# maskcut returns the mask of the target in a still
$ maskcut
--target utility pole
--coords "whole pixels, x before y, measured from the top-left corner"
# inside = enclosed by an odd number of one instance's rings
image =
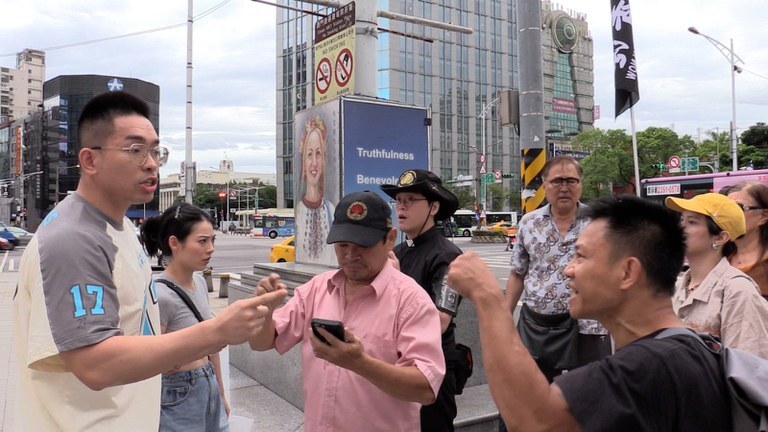
[[[703,37],[720,51],[729,63],[731,78],[731,113],[732,117],[729,129],[730,130],[731,152],[733,165],[732,170],[738,172],[738,157],[737,144],[738,140],[736,132],[736,112],[735,89],[735,73],[742,73],[742,68],[736,64],[740,62],[744,65],[744,61],[734,52],[733,39],[730,39],[730,47],[713,38],[698,31],[696,27],[689,27],[688,31],[692,33]]]
[[[22,125],[19,129],[20,142],[19,163],[19,173],[20,195],[19,193],[20,201],[20,209],[16,216],[19,218],[19,224],[21,228],[26,228],[24,217],[22,217],[22,213],[25,212],[25,207],[24,170],[24,151],[25,147],[24,136],[24,124],[22,121]]]
[[[185,194],[184,199],[186,203],[192,204],[195,190],[195,166],[192,161],[192,150],[193,146],[192,141],[192,77],[193,71],[192,67],[193,55],[193,0],[188,0],[187,23],[187,46],[186,69],[186,117],[185,140],[185,162],[184,166],[185,184],[183,185]]]
[[[481,167],[484,168],[483,176],[492,170],[488,166],[486,130],[486,116],[490,113],[492,108],[500,99],[497,97],[487,104],[482,106],[481,113],[477,116],[481,119],[481,123],[482,133],[481,131],[482,148]],[[480,197],[483,210],[487,212],[487,182],[483,179],[481,182],[481,186]]]
[[[517,14],[519,28],[518,41],[519,54],[520,102],[520,142],[522,157],[521,178],[523,182],[522,199],[522,208],[525,213],[536,209],[546,200],[542,185],[541,172],[546,161],[544,126],[543,67],[541,37],[541,4],[539,0],[519,0]]]

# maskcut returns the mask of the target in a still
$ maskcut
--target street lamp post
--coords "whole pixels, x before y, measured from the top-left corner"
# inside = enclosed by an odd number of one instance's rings
[[[478,157],[479,153],[478,149],[474,146],[467,144],[466,143],[467,149],[474,154],[474,158],[475,164],[474,169],[472,174],[476,176],[475,183],[475,202],[476,206],[480,202],[481,190],[481,182],[480,165],[478,162]],[[458,141],[458,144],[466,144],[460,141]],[[477,208],[474,210],[477,211]]]
[[[491,111],[492,106],[500,100],[498,97],[482,107],[481,112],[477,117],[482,119],[481,126],[482,130],[481,135],[482,146],[481,161],[481,174],[486,174],[489,170],[486,166],[487,161],[486,152],[487,152],[486,145],[486,117]],[[481,202],[484,211],[487,211],[486,206],[486,183],[481,179]]]
[[[254,214],[258,213],[259,203],[259,190],[265,187],[266,186],[252,186],[254,187],[250,187],[246,188],[247,191],[254,190],[256,191],[255,196],[255,209]]]
[[[730,128],[731,149],[733,165],[733,171],[738,171],[737,139],[736,132],[735,82],[735,74],[743,72],[741,68],[737,66],[737,62],[745,63],[733,50],[733,38],[730,39],[730,47],[725,46],[724,44],[711,37],[700,32],[694,27],[688,27],[689,32],[703,37],[719,50],[724,57],[728,60],[731,67],[731,98],[732,118]]]

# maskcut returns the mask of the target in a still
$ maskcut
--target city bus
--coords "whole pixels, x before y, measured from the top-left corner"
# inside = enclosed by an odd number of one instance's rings
[[[257,211],[252,210],[240,210],[235,213],[238,219],[238,225],[251,228],[250,235],[257,237],[266,236],[273,239],[279,237],[287,237],[295,234],[296,223],[293,209],[279,209],[271,208],[269,209],[261,209]]]
[[[477,223],[477,217],[475,212],[470,210],[460,209],[453,214],[452,219],[455,224],[456,224],[457,234],[464,237],[468,237],[471,236],[471,230]]]
[[[768,185],[768,169],[761,170],[750,170],[690,175],[686,176],[655,177],[641,180],[641,197],[661,202],[668,196],[684,198],[688,199],[699,194],[711,192],[719,192],[721,188],[744,181],[757,181]]]

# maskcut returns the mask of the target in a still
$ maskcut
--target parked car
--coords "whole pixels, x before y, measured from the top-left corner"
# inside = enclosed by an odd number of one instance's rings
[[[11,250],[13,249],[13,245],[7,240],[3,238],[0,238],[0,250]]]
[[[272,246],[271,251],[269,258],[270,262],[295,262],[295,248],[294,244],[295,236],[290,236],[284,240]]]
[[[18,239],[18,245],[25,245],[29,243],[34,234],[24,229],[18,227],[8,226],[7,225],[6,229],[13,233]]]

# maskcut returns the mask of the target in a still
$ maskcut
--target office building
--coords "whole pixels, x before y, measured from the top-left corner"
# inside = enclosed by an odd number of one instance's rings
[[[141,98],[149,104],[151,110],[150,121],[159,131],[159,89],[157,85],[133,78],[95,75],[64,75],[44,82],[41,103],[35,106],[36,110],[22,118],[14,120],[4,128],[0,126],[0,151],[8,148],[8,160],[0,159],[0,170],[9,170],[0,174],[10,186],[6,188],[9,212],[0,210],[0,217],[8,217],[11,222],[18,222],[18,216],[26,216],[25,226],[35,229],[51,209],[61,200],[76,189],[79,177],[78,164],[79,143],[77,137],[77,122],[84,106],[92,97],[107,91],[125,90]],[[131,207],[126,215],[135,220],[158,214],[158,195],[150,203]]]
[[[556,151],[570,151],[570,139],[580,132],[593,129],[594,119],[594,98],[593,41],[589,32],[585,14],[572,11],[559,10],[550,1],[542,1],[542,12],[543,30],[542,37],[543,75],[545,110],[545,132],[552,149]]]
[[[45,52],[32,49],[26,49],[16,55],[16,69],[0,67],[0,125],[15,119],[21,119],[38,110],[38,106],[42,103],[43,85],[45,74]]]
[[[519,195],[520,141],[511,127],[501,127],[495,116],[495,100],[501,90],[518,88],[517,25],[517,2],[513,0],[402,1],[378,0],[377,8],[472,28],[475,33],[467,35],[380,18],[378,35],[377,78],[378,97],[404,103],[428,107],[432,110],[430,169],[446,180],[478,175],[480,155],[485,144],[488,172],[499,170],[514,177],[503,181],[503,185]],[[593,100],[592,42],[584,15],[567,13],[545,0],[542,4],[542,46],[544,62],[545,123],[548,135],[563,145],[579,131],[591,128]],[[293,114],[311,104],[313,99],[313,29],[318,16],[280,8],[277,13],[277,177],[278,207],[294,206],[293,187],[298,174],[294,172],[293,157],[298,143],[293,134]],[[304,7],[326,16],[334,9],[303,3]],[[513,196],[509,202],[500,205],[504,208],[516,207],[520,199]],[[479,117],[487,106],[485,121]],[[483,123],[486,129],[483,143]]]

